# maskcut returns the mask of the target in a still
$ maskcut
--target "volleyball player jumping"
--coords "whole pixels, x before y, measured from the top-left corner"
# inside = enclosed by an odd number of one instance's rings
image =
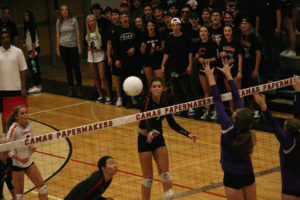
[[[28,177],[38,189],[39,200],[47,200],[48,198],[47,192],[47,188],[42,178],[41,174],[39,170],[33,161],[32,156],[36,149],[34,145],[26,146],[14,149],[8,155],[13,158],[13,170],[12,174],[13,182],[15,187],[16,199],[18,200],[22,200],[23,196],[24,188],[24,175],[25,173]],[[32,126],[28,121],[28,116],[26,107],[22,105],[17,106],[14,110],[10,115],[8,119],[8,123],[9,129],[6,136],[9,141],[13,141],[28,138],[33,136]]]
[[[280,148],[279,152],[280,156],[281,176],[282,184],[282,193],[281,200],[300,200],[300,137],[300,77],[294,76],[294,82],[293,86],[295,91],[294,114],[294,118],[288,119],[285,121],[283,131],[268,109],[260,94],[254,94],[255,100],[258,105],[259,105],[265,116],[271,123],[275,133],[276,137],[280,143]]]
[[[236,109],[231,119],[227,114],[217,87],[213,72],[214,72],[214,68],[210,70],[210,64],[206,62],[203,66],[204,70],[203,71],[206,75],[212,92],[215,104],[221,124],[221,163],[224,174],[223,185],[224,183],[226,195],[229,200],[256,200],[256,189],[255,178],[253,170],[251,158],[250,156],[253,150],[255,143],[255,135],[250,130],[253,124],[253,115],[251,110],[244,107],[241,100],[236,86],[230,72],[231,67],[230,67],[227,58],[223,62],[223,68],[218,68],[225,76],[229,84]]]
[[[176,123],[176,122],[171,114],[165,116],[161,116],[141,121],[140,121],[139,125],[138,146],[139,157],[142,169],[143,176],[144,178],[142,182],[142,200],[149,200],[151,195],[151,189],[153,180],[153,176],[152,155],[156,162],[158,170],[162,180],[163,188],[167,197],[173,195],[172,185],[170,176],[169,171],[169,165],[168,154],[165,142],[163,135],[162,122],[164,118],[166,118],[171,128],[181,134],[188,137],[196,142],[197,136],[191,134],[186,130]],[[160,108],[168,106],[167,101],[162,97],[163,89],[163,83],[162,78],[154,77],[150,83],[150,91],[151,95],[147,99],[141,110],[143,112]]]
[[[91,176],[80,183],[74,187],[71,191],[65,198],[65,200],[114,200],[111,197],[105,198],[101,196],[103,194],[110,184],[114,175],[117,173],[117,165],[114,159],[110,156],[103,156],[98,162],[98,167],[99,171],[94,172]]]

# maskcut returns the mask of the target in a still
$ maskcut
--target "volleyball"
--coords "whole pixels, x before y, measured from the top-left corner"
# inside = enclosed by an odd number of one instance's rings
[[[131,77],[126,78],[123,84],[123,89],[125,93],[129,96],[136,96],[140,94],[142,92],[143,86],[142,82],[138,77],[134,76],[129,76]]]

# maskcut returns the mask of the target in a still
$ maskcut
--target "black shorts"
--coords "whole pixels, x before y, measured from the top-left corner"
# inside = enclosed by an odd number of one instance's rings
[[[21,91],[0,91],[0,113],[4,112],[3,111],[3,97],[14,97],[21,96]]]
[[[34,163],[33,161],[29,166],[24,168],[16,166],[13,165],[12,168],[13,171],[22,171],[26,170],[31,167]]]
[[[154,152],[157,148],[161,147],[166,146],[164,138],[162,135],[163,134],[160,134],[154,138],[153,139],[151,143],[147,143],[147,137],[143,135],[139,134],[138,137],[138,152],[150,152],[148,151]]]
[[[285,18],[292,18],[293,14],[293,2],[281,2],[281,8],[282,16],[283,20]]]
[[[251,174],[241,175],[235,175],[224,171],[224,177],[223,182],[224,186],[236,189],[240,189],[246,186],[252,185],[255,181],[255,177],[253,172],[249,173]]]
[[[286,188],[282,188],[282,194],[290,195],[293,196],[300,197],[300,191],[285,189]]]
[[[153,70],[160,70],[161,68],[161,66],[159,65],[154,65],[148,66],[150,65],[145,65],[144,68],[151,68]]]
[[[114,63],[114,62],[113,60],[112,70],[111,71],[112,75],[119,76],[121,76],[121,68],[117,68]]]

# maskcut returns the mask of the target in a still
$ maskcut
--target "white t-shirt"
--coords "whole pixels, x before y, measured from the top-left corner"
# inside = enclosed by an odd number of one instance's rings
[[[18,123],[14,122],[10,127],[7,133],[6,138],[10,141],[14,141],[24,139],[31,137],[33,137],[32,127],[30,123],[29,122],[25,128],[20,127]],[[25,168],[29,166],[30,166],[33,161],[30,151],[29,146],[25,146],[23,147],[17,148],[11,151],[10,154],[16,155],[21,158],[29,158],[28,162],[27,163],[23,163],[13,159],[13,165],[18,167]]]
[[[12,45],[11,46],[11,47],[7,50],[3,48],[3,46],[0,47],[0,91],[17,91],[21,90],[21,81],[20,72],[26,70],[27,66],[25,58],[23,53],[22,50]]]
[[[105,60],[105,54],[103,50],[99,51],[95,51],[97,52],[89,51],[88,52],[88,60],[86,60],[90,63],[97,63],[101,62]],[[101,48],[102,42],[101,36],[99,33],[100,39],[100,40],[97,39],[96,34],[95,32],[91,33],[90,34],[90,41],[88,41],[88,46],[91,47],[93,42],[95,44],[93,45],[97,48]]]
[[[32,51],[32,40],[29,29],[27,29],[26,33],[26,37],[25,44],[27,51]],[[39,40],[37,31],[37,29],[35,34],[36,34],[35,48],[39,47]]]

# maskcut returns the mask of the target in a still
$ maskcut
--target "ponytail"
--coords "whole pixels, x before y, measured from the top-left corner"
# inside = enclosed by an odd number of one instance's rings
[[[27,108],[23,105],[19,105],[15,107],[13,111],[9,116],[7,122],[7,124],[8,130],[10,126],[15,122],[16,122],[16,117],[18,114],[20,109],[23,108]]]

